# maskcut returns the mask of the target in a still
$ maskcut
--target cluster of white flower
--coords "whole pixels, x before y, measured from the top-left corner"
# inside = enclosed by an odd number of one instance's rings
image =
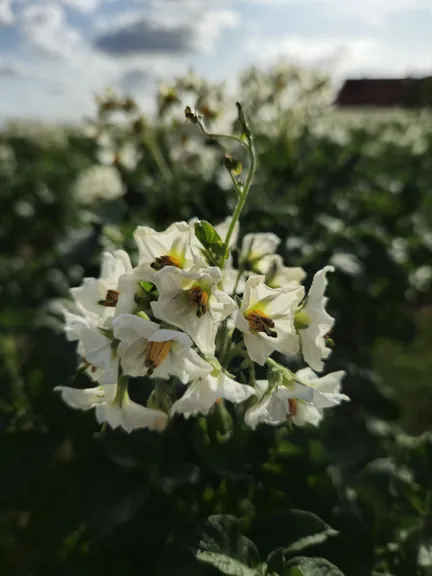
[[[95,408],[97,420],[130,432],[138,427],[161,431],[175,414],[192,415],[205,414],[222,399],[235,403],[244,403],[244,421],[253,429],[260,423],[275,425],[291,420],[296,425],[319,422],[325,409],[349,398],[339,392],[343,372],[335,372],[320,378],[315,374],[324,368],[323,360],[329,356],[328,335],[335,321],[326,311],[326,276],[333,268],[328,266],[316,273],[307,295],[301,283],[305,276],[303,269],[285,267],[282,258],[275,252],[281,240],[272,233],[247,234],[238,253],[238,270],[234,269],[231,256],[222,255],[217,266],[211,252],[196,232],[201,222],[177,222],[161,233],[145,226],[138,227],[134,235],[139,250],[139,263],[134,269],[126,252],[104,253],[100,278],[85,278],[81,286],[71,290],[77,313],[65,312],[67,339],[78,341],[78,350],[82,358],[82,368],[95,383],[94,387],[86,389],[56,387],[70,406],[84,410]],[[172,403],[158,402],[158,394],[151,395],[146,407],[133,401],[128,396],[128,377],[148,377],[157,387],[161,381],[177,378],[184,386],[183,396],[170,398]],[[220,240],[229,236],[228,249],[235,251],[239,231],[238,222],[227,236],[231,218],[214,228],[205,223],[225,251],[225,244]],[[300,353],[309,366],[294,374],[270,358],[274,351],[290,356]],[[236,354],[249,364],[251,376],[249,384],[238,382],[228,368]],[[255,381],[253,363],[267,367],[268,379]]]

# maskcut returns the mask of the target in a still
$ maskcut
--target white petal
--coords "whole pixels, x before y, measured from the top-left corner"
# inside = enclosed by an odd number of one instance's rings
[[[288,400],[289,394],[286,389],[276,388],[270,395],[266,396],[258,403],[247,410],[245,416],[245,421],[247,425],[254,429],[261,423],[271,425],[279,425],[286,422],[287,416],[289,412]]]
[[[162,431],[166,427],[168,420],[167,414],[159,410],[148,408],[134,402],[127,397],[125,397],[122,407],[122,419],[121,426],[129,433],[136,429],[145,428],[152,430]]]
[[[305,271],[299,267],[286,267],[281,256],[278,254],[273,254],[262,257],[255,266],[255,269],[259,272],[266,275],[267,283],[272,288],[292,286],[299,285],[306,276]]]
[[[258,303],[262,299],[269,295],[268,290],[271,290],[265,286],[265,275],[252,275],[246,280],[243,298],[243,303],[240,310],[245,311]]]
[[[123,314],[133,314],[137,308],[137,305],[135,299],[140,281],[152,282],[156,272],[147,265],[141,265],[136,268],[130,273],[123,274],[119,279],[118,284],[119,295],[115,310],[115,316],[119,316]]]
[[[160,328],[159,324],[139,317],[131,314],[125,314],[113,319],[113,330],[115,338],[127,345],[131,345],[138,340],[143,338],[147,340],[153,336]]]
[[[85,410],[89,410],[93,408],[97,405],[103,402],[105,393],[103,387],[98,387],[86,389],[77,389],[69,387],[58,386],[53,390],[61,392],[62,398],[66,404],[75,409]]]
[[[114,150],[107,148],[104,147],[99,149],[96,154],[96,157],[99,163],[105,165],[112,165],[114,161],[115,157],[115,155]]]
[[[244,333],[244,340],[248,354],[251,360],[262,366],[264,365],[268,357],[274,352],[275,348],[272,339],[260,333],[256,334],[251,331],[247,333]]]
[[[295,375],[300,381],[311,382],[315,381],[319,379],[319,377],[310,367],[306,367],[302,369],[298,371],[297,371]]]
[[[267,293],[264,299],[265,304],[268,302],[268,315],[275,319],[282,316],[288,316],[294,320],[294,314],[297,307],[304,297],[304,288],[300,286],[293,288],[274,288],[276,289],[267,288]]]
[[[346,373],[343,371],[339,371],[330,373],[318,379],[313,382],[314,387],[318,390],[323,393],[335,394],[340,392],[341,384],[342,379],[345,377]]]
[[[305,360],[313,370],[320,372],[324,365],[322,360],[327,358],[331,353],[331,349],[327,347],[324,338],[332,328],[335,320],[328,314],[325,308],[327,300],[324,295],[327,284],[326,273],[334,270],[333,266],[326,266],[315,274],[311,287],[306,300],[305,311],[310,318],[311,322],[310,327],[299,330],[303,355]]]
[[[131,142],[126,142],[122,147],[119,152],[120,162],[124,167],[130,170],[135,169],[139,161],[140,156],[138,151],[135,145]]]
[[[214,403],[219,397],[216,391],[217,389],[217,381],[213,378],[207,378],[203,379],[199,379],[193,382],[186,391],[184,395],[172,405],[171,412],[172,414],[181,413],[187,416],[197,413],[207,414]]]
[[[224,221],[214,227],[223,241],[225,241],[232,218],[233,217],[227,217]],[[229,244],[229,249],[234,249],[237,244],[239,232],[239,221],[237,220],[232,233]]]
[[[229,295],[222,291],[217,289],[218,288],[213,288],[212,295],[210,301],[210,310],[214,321],[219,323],[226,319],[230,315],[237,309],[237,305],[233,299]]]
[[[140,263],[152,264],[156,258],[166,255],[170,255],[179,259],[183,268],[193,267],[193,252],[191,247],[192,237],[194,238],[194,232],[192,227],[185,222],[178,222],[173,224],[163,232],[160,233],[147,226],[141,226],[137,228],[134,234],[134,238],[137,244],[139,251],[139,259]]]
[[[238,275],[238,271],[231,267],[225,265],[224,269],[221,283],[223,291],[228,294],[233,294],[236,283],[237,283],[236,290],[236,294],[242,294],[244,290],[245,286],[246,278],[244,274],[241,275],[239,281],[237,282]]]
[[[83,282],[81,286],[70,289],[70,292],[76,303],[78,308],[83,315],[89,316],[95,323],[104,311],[103,306],[99,304],[99,300],[105,300],[108,288],[103,280],[92,278],[84,278]]]
[[[143,376],[147,374],[148,369],[145,364],[148,348],[148,340],[143,338],[139,338],[130,343],[120,342],[117,352],[121,359],[121,363],[124,373],[133,377]]]
[[[164,377],[159,375],[159,370],[161,369],[165,372],[178,377],[182,383],[186,384],[188,382],[207,375],[210,374],[213,368],[192,349],[177,349],[173,346],[172,352],[170,354],[171,365],[168,373],[168,368],[164,366],[166,361],[162,363],[158,369],[156,369],[154,375],[158,377]]]
[[[182,332],[172,330],[168,329],[160,329],[147,339],[152,342],[159,342],[174,341],[180,344],[183,348],[192,347],[192,341],[188,335]]]
[[[265,255],[274,253],[281,241],[274,233],[254,233],[244,235],[240,257],[240,261],[246,260],[253,261],[259,259]]]
[[[217,383],[217,392],[219,396],[234,403],[240,403],[246,400],[251,396],[255,394],[255,391],[253,387],[239,383],[234,380],[221,371],[218,376]]]
[[[118,379],[120,358],[118,356],[115,352],[112,352],[109,362],[105,365],[100,381],[104,385],[111,384],[115,384]]]
[[[95,407],[95,413],[97,421],[101,424],[105,422],[113,429],[120,427],[122,423],[122,416],[120,406],[116,403],[111,403],[105,402]]]
[[[255,385],[255,393],[259,401],[260,400],[261,400],[267,390],[269,385],[268,380],[256,380]]]
[[[102,256],[101,274],[100,278],[105,281],[110,289],[117,289],[118,279],[124,274],[132,272],[132,266],[128,254],[122,250],[118,250],[113,253],[104,252]]]
[[[311,424],[317,426],[320,422],[322,418],[322,413],[314,406],[310,404],[303,402],[298,402],[295,415],[291,415],[292,421],[296,426],[303,426],[307,424]]]
[[[82,331],[90,327],[88,320],[81,316],[76,315],[64,310],[65,324],[64,328],[66,337],[70,341],[79,340],[81,336]]]

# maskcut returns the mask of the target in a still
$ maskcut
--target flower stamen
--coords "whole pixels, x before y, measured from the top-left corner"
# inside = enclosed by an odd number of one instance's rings
[[[172,341],[168,340],[169,341],[157,342],[149,342],[148,350],[146,356],[145,363],[144,363],[148,370],[147,373],[150,377],[156,368],[165,360],[169,353],[171,349],[172,345]]]
[[[288,404],[290,416],[296,416],[298,407],[298,403],[297,399],[293,398],[289,398],[288,400]]]
[[[195,304],[197,308],[196,316],[200,319],[208,310],[208,305],[209,297],[208,293],[199,286],[193,286],[188,292],[189,301]]]
[[[274,329],[275,325],[274,321],[263,314],[262,312],[255,310],[246,315],[246,320],[248,321],[250,329],[256,332],[264,332],[268,336],[273,338],[277,338],[277,333]]]
[[[119,296],[119,291],[117,290],[108,290],[104,300],[100,300],[98,303],[103,306],[106,307],[115,307],[117,304]]]
[[[164,255],[160,257],[157,257],[153,263],[151,264],[151,268],[158,271],[167,266],[173,266],[177,268],[181,268],[180,261],[176,258],[172,256],[168,255]]]

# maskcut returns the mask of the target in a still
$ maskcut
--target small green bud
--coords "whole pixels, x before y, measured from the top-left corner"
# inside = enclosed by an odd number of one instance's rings
[[[145,320],[150,320],[149,316],[143,311],[138,311],[136,315],[141,318]]]
[[[296,312],[294,319],[294,325],[297,331],[303,329],[307,328],[311,325],[311,320],[310,316],[306,313],[304,309],[300,309],[300,310]]]
[[[243,168],[241,163],[236,159],[229,155],[225,155],[224,158],[224,165],[227,170],[237,176],[241,174]]]

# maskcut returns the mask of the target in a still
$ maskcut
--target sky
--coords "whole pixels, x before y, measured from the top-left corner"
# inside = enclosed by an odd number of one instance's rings
[[[150,102],[156,86],[191,69],[212,81],[226,80],[232,86],[239,71],[252,64],[266,67],[282,56],[297,64],[319,66],[328,69],[337,82],[349,77],[387,77],[432,74],[432,0],[0,0],[0,122],[11,117],[29,117],[55,121],[75,121],[94,111],[94,96],[108,86],[122,93],[131,93],[142,103]]]

